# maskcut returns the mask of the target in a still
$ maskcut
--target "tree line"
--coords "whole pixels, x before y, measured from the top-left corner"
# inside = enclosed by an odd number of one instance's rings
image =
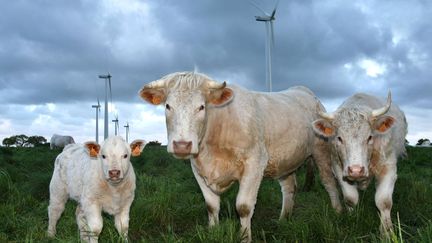
[[[19,135],[15,135],[10,137],[4,138],[2,142],[3,146],[8,147],[14,146],[19,147],[34,147],[47,145],[47,139],[42,136],[36,136],[38,135],[31,136],[27,136],[23,134]]]

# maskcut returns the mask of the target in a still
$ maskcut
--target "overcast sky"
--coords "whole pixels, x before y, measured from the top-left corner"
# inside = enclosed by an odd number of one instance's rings
[[[124,136],[126,122],[130,123],[131,139],[142,138],[148,141],[157,140],[166,143],[164,109],[145,104],[136,93],[145,84],[169,73],[197,69],[215,79],[258,91],[266,91],[265,78],[264,23],[255,21],[254,15],[262,15],[248,0],[231,1],[227,0],[153,0],[149,1],[127,0],[16,0],[1,2],[0,17],[0,139],[18,134],[41,135],[49,139],[53,133],[72,135],[78,143],[95,139],[95,109],[90,106],[104,100],[104,80],[97,78],[101,74],[111,73],[113,105],[110,110],[111,121],[117,113],[120,121],[120,134]],[[297,85],[304,85],[313,90],[329,111],[333,111],[348,97],[357,92],[367,92],[384,98],[390,88],[394,103],[401,106],[407,116],[409,129],[407,138],[412,145],[420,138],[432,138],[432,1],[426,0],[365,0],[357,1],[335,0],[281,0],[278,6],[274,28],[275,45],[273,56],[273,90],[278,91]],[[255,0],[265,11],[271,12],[277,1]],[[110,122],[110,134],[114,133],[114,125]],[[103,134],[102,118],[99,133]]]

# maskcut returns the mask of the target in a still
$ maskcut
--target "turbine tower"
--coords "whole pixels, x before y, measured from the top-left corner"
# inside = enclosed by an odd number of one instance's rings
[[[128,142],[129,134],[129,124],[127,121],[127,125],[123,126],[126,128],[126,142]]]
[[[260,11],[265,15],[261,16],[255,16],[256,21],[265,22],[266,32],[265,46],[266,66],[266,85],[268,89],[269,92],[272,92],[272,55],[271,55],[274,44],[274,33],[273,22],[275,19],[275,14],[277,9],[278,1],[275,6],[271,14],[266,13],[259,5],[252,0],[250,0],[251,4],[253,5]]]
[[[99,99],[97,99],[98,103],[97,105],[91,105],[93,106],[91,107],[96,109],[96,136],[95,134],[96,138],[96,143],[99,143],[98,139],[99,137],[99,129],[98,122],[99,120],[100,106],[101,108],[100,104]]]
[[[106,139],[107,138],[109,134],[108,129],[108,88],[109,90],[110,97],[111,99],[111,103],[112,101],[111,80],[111,76],[112,77],[109,73],[106,75],[99,75],[98,77],[102,79],[105,79],[105,100],[104,123],[104,139]]]
[[[115,119],[111,121],[115,123],[115,135],[117,136],[119,130],[119,126],[118,122],[119,120],[118,119],[118,115],[115,115]]]

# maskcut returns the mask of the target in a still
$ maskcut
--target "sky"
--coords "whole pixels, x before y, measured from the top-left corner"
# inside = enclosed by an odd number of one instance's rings
[[[102,102],[100,117],[104,115],[105,81],[97,76],[109,72],[112,76],[112,103],[109,107],[109,132],[114,135],[114,123],[110,121],[118,114],[120,135],[125,136],[124,124],[130,123],[130,140],[138,138],[166,143],[164,108],[145,103],[138,95],[139,89],[147,83],[173,72],[197,70],[218,81],[223,81],[257,91],[266,91],[265,76],[265,24],[256,21],[254,16],[263,14],[248,0],[231,1],[227,0],[147,0],[15,0],[2,2],[0,13],[0,139],[19,134],[43,136],[48,139],[54,134],[72,135],[78,143],[95,139],[95,121],[97,98]],[[421,138],[432,138],[432,0],[361,0],[357,1],[335,0],[279,0],[274,25],[273,74],[273,91],[280,91],[296,85],[306,85],[317,95],[329,112],[333,111],[347,98],[357,92],[364,92],[385,98],[389,89],[392,93],[393,103],[401,107],[408,120],[408,141],[413,145]],[[256,0],[257,5],[269,13],[275,8],[276,1]],[[99,121],[101,140],[103,133],[103,119]]]

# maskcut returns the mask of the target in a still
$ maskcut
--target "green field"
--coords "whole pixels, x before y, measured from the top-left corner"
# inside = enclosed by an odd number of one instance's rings
[[[211,229],[207,229],[207,213],[205,203],[191,170],[189,162],[172,158],[163,147],[155,147],[147,146],[142,155],[132,160],[137,176],[137,187],[135,200],[131,207],[129,236],[131,242],[238,242],[239,222],[235,208],[236,185],[223,195],[221,199],[220,225]],[[310,192],[299,191],[296,196],[294,211],[291,218],[283,221],[278,220],[281,203],[281,193],[277,181],[265,179],[261,186],[252,223],[253,238],[255,242],[380,242],[378,211],[374,204],[374,185],[370,186],[365,192],[361,192],[360,203],[352,213],[335,214],[325,191],[317,179]],[[47,148],[2,148],[0,150],[0,242],[50,242],[46,235],[47,223],[48,189],[53,167],[53,162],[60,150],[51,151]],[[391,218],[398,229],[391,240],[395,242],[432,242],[432,148],[408,148],[408,158],[399,161],[398,179],[393,196],[394,204]],[[79,234],[75,219],[75,202],[69,201],[57,228],[57,237],[53,242],[79,242]],[[100,242],[120,242],[111,216],[105,215],[103,231],[100,236]],[[305,171],[301,170],[298,174],[298,184],[302,185]]]

